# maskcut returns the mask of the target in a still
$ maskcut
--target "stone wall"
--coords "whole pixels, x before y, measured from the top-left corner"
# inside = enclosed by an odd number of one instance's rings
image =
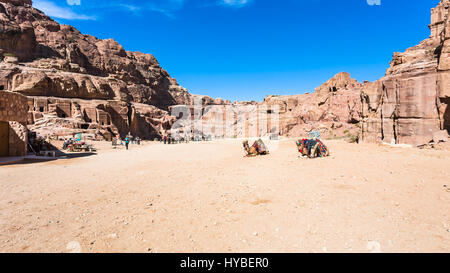
[[[12,92],[4,91],[0,91],[0,121],[15,121],[25,123],[27,120],[28,105],[27,98],[20,94]]]
[[[9,155],[12,156],[24,156],[27,154],[28,132],[26,125],[15,121],[10,121],[9,124]]]
[[[6,91],[0,91],[0,121],[7,121],[9,125],[9,156],[23,156],[27,154],[27,137],[28,131],[26,126],[28,115],[28,101],[26,97],[20,94]]]

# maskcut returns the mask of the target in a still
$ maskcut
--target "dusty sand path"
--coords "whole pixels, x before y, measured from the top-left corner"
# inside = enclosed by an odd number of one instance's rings
[[[130,151],[101,151],[95,156],[42,163],[0,166],[0,252],[68,252],[79,244],[82,252],[368,252],[372,251],[393,252],[450,252],[450,152],[444,151],[390,148],[377,145],[355,145],[337,141],[326,142],[334,154],[330,158],[311,160],[299,158],[292,140],[281,142],[279,149],[264,157],[244,159],[240,141],[226,141],[172,145],[149,144],[139,148],[133,146]]]

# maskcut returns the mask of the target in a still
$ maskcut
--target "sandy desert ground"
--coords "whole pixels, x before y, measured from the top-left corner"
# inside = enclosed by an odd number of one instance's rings
[[[0,252],[260,252],[450,252],[450,152],[445,150],[426,150],[390,147],[373,144],[350,144],[336,140],[326,142],[332,151],[332,157],[312,160],[299,158],[293,140],[282,140],[278,148],[266,157],[244,158],[239,140],[222,141],[169,145],[148,142],[142,147],[132,146],[130,150],[112,150],[105,143],[97,145],[103,147],[97,155],[39,163],[0,166]]]

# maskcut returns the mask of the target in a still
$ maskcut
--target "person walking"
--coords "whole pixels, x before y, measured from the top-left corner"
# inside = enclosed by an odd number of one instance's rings
[[[130,140],[128,136],[125,138],[125,142],[126,150],[128,150],[129,146],[129,144]]]

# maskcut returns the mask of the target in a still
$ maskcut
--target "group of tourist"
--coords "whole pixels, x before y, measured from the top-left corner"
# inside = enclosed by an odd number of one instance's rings
[[[64,141],[62,149],[65,150],[67,150],[69,146],[77,142],[74,138],[69,138],[71,139],[67,139]]]
[[[162,136],[164,137],[160,138],[160,142],[164,143],[165,144],[170,144],[189,143],[190,141],[194,142],[207,141],[212,141],[213,139],[213,137],[211,135],[207,136],[204,135],[200,136],[194,136],[188,137],[190,136],[185,136],[177,138],[174,138],[170,136]]]
[[[127,151],[129,149],[129,145],[132,144],[141,145],[141,143],[142,139],[139,137],[134,137],[130,134],[129,134],[124,138],[123,139],[119,136],[118,138],[113,138],[112,143],[113,146],[119,146],[117,145],[124,146],[125,146]]]
[[[195,136],[190,137],[186,136],[175,138],[174,138],[170,136],[164,136],[158,140],[161,141],[159,142],[166,144],[170,144],[189,143],[190,141],[194,142],[203,141],[210,141],[212,140],[212,136],[199,136],[193,137]]]
[[[162,141],[162,143],[167,144],[174,144],[175,142],[172,138],[167,136],[163,136],[160,140],[160,144]]]

